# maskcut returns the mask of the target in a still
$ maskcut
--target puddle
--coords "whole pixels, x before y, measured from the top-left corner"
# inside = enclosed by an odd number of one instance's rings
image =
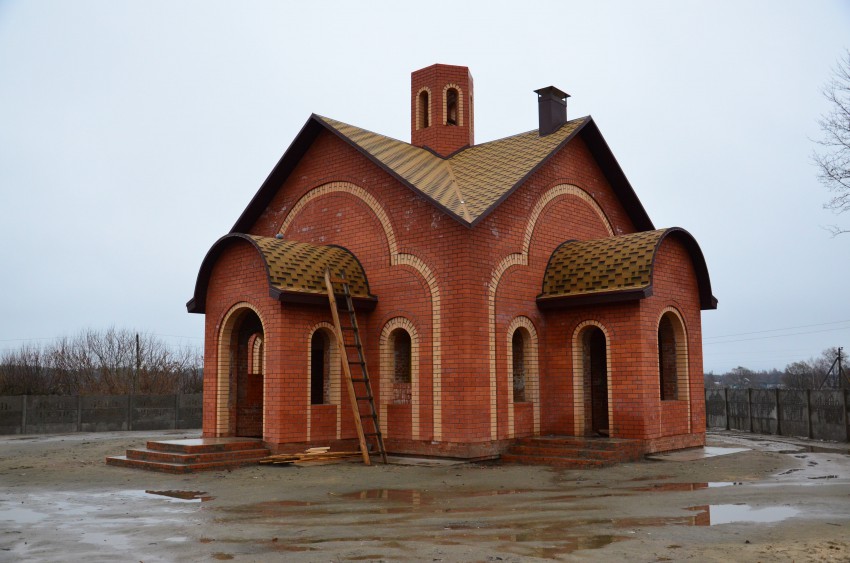
[[[21,524],[33,524],[41,521],[47,518],[46,514],[35,511],[19,505],[15,505],[5,508],[0,508],[0,521],[12,521]]]
[[[164,490],[160,491],[152,490],[145,490],[144,493],[148,495],[154,495],[167,497],[169,500],[187,502],[206,502],[214,499],[215,498],[206,494],[208,493],[201,491]]]
[[[705,482],[703,483],[671,483],[655,484],[647,486],[631,488],[629,490],[637,492],[684,492],[693,491],[710,488],[718,488],[732,486],[739,486],[745,484],[742,482]]]
[[[773,523],[783,521],[800,513],[798,509],[790,507],[769,507],[754,509],[748,504],[723,504],[721,505],[706,505],[690,507],[687,509],[701,513],[694,518],[699,522],[694,525],[705,526],[711,526],[732,523]]]
[[[646,459],[657,461],[691,461],[749,451],[749,448],[742,448],[707,446],[700,448],[694,448],[646,456]]]

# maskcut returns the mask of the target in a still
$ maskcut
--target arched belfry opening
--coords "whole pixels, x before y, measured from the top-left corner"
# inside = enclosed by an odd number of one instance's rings
[[[252,308],[245,307],[232,314],[228,320],[221,342],[220,354],[226,355],[227,380],[227,411],[228,415],[227,434],[242,437],[263,437],[263,398],[265,355],[264,334],[262,322],[256,312]]]
[[[417,118],[417,129],[424,129],[429,127],[431,119],[430,110],[430,97],[427,89],[422,89],[418,95]]]
[[[446,92],[446,125],[457,126],[459,123],[459,108],[458,110],[459,96],[457,88],[448,88]]]

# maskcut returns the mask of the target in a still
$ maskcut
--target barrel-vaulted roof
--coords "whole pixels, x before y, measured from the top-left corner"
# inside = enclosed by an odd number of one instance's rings
[[[194,297],[187,305],[189,312],[204,313],[205,309],[206,294],[213,266],[225,248],[235,243],[248,243],[258,252],[264,263],[268,281],[270,295],[280,301],[327,304],[327,294],[324,277],[326,269],[335,277],[343,276],[348,282],[352,297],[363,306],[375,301],[375,297],[370,294],[368,280],[361,264],[353,254],[343,247],[332,245],[320,245],[238,233],[226,235],[217,241],[209,251],[203,262],[197,279]]]
[[[486,217],[550,158],[578,135],[582,137],[638,230],[649,230],[654,228],[649,218],[594,122],[590,116],[569,121],[549,135],[541,136],[535,130],[461,149],[445,158],[426,148],[420,147],[329,118],[313,114],[235,224],[231,232],[247,232],[321,132],[328,131],[345,141],[378,166],[462,224],[472,227]]]
[[[689,253],[698,280],[701,309],[716,309],[717,301],[712,295],[707,269],[702,253],[693,237],[681,228],[669,228],[585,241],[568,241],[562,244],[552,253],[543,278],[542,291],[537,300],[541,307],[565,307],[645,298],[652,295],[653,277],[656,256],[662,242],[668,235],[680,239]]]

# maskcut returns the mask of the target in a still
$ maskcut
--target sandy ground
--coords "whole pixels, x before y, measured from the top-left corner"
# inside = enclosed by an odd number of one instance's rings
[[[149,432],[0,437],[0,561],[331,561],[414,560],[437,561],[523,561],[539,559],[611,561],[850,561],[850,455],[847,444],[829,444],[734,433],[710,434],[707,452],[725,454],[705,458],[703,452],[597,470],[578,471],[496,464],[419,466],[397,465],[367,467],[354,463],[310,467],[256,466],[242,469],[176,476],[106,466],[103,458],[143,444],[146,439],[174,439],[198,435],[184,432]]]

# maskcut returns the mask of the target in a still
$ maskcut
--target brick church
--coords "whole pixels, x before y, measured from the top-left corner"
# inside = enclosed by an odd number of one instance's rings
[[[475,145],[473,79],[467,67],[438,64],[411,73],[410,144],[326,117],[312,114],[226,236],[215,242],[203,260],[188,311],[205,315],[204,437],[259,437],[275,452],[324,445],[350,445],[356,436],[323,277],[328,268],[349,280],[386,447],[390,453],[482,458],[497,456],[519,438],[552,435],[634,440],[642,454],[705,444],[700,310],[716,308],[706,264],[695,238],[679,227],[656,229],[591,117],[567,118],[567,94],[551,86],[536,91],[539,119],[537,129]]]

